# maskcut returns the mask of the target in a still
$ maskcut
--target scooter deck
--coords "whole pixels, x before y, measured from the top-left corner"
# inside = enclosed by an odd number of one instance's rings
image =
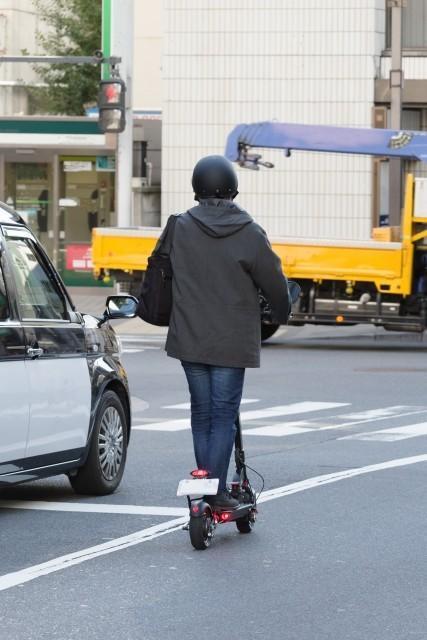
[[[256,503],[242,503],[237,507],[233,509],[223,508],[218,508],[214,506],[211,507],[213,513],[221,516],[226,513],[226,514],[230,514],[226,521],[233,521],[245,516],[249,514],[252,510],[256,509]]]

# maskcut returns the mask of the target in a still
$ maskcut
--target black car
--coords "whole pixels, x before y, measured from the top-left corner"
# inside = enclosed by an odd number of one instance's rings
[[[119,486],[124,470],[131,426],[130,398],[126,374],[120,359],[120,344],[108,321],[112,318],[134,317],[137,300],[129,296],[109,296],[106,311],[101,319],[80,313],[73,304],[62,281],[39,242],[17,214],[0,202],[0,486],[66,473],[74,489],[79,493],[100,495],[113,492]]]

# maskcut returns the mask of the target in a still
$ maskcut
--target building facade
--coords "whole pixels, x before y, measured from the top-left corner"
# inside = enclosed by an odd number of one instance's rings
[[[386,0],[177,0],[164,0],[165,39],[162,70],[164,87],[162,163],[162,188],[163,218],[175,211],[186,210],[191,203],[191,170],[198,158],[209,153],[223,153],[227,135],[236,124],[270,120],[298,123],[365,127],[386,125],[390,98],[387,90],[390,65],[390,40]],[[386,167],[375,167],[371,158],[295,152],[287,159],[281,152],[268,150],[263,155],[275,164],[275,169],[256,172],[239,169],[240,193],[239,200],[273,236],[365,239],[370,237],[372,223],[378,223],[380,213],[386,214]],[[402,128],[426,129],[427,82],[426,0],[409,0],[405,9],[403,31],[405,86]]]
[[[22,55],[22,50],[28,50],[34,55],[39,54],[36,35],[38,31],[43,30],[44,26],[31,0],[0,0],[0,55]],[[28,114],[28,94],[25,86],[33,86],[38,84],[39,80],[31,65],[27,64],[0,64],[0,115],[20,116]]]
[[[186,210],[192,203],[191,174],[195,162],[204,154],[223,153],[227,136],[236,124],[275,119],[286,122],[364,127],[387,126],[389,119],[390,23],[386,0],[181,0],[135,0],[134,9],[133,122],[134,155],[132,188],[134,193],[133,224],[163,224],[170,213]],[[92,224],[115,225],[115,137],[94,138],[96,120],[56,118],[27,118],[28,108],[25,85],[38,83],[31,65],[0,64],[0,197],[17,207],[52,252],[52,220],[61,215],[58,227],[65,245],[90,244]],[[288,159],[279,151],[266,151],[263,157],[274,162],[275,169],[256,172],[239,169],[240,201],[273,236],[369,239],[372,226],[387,218],[388,163],[363,157],[295,152]],[[408,0],[403,12],[403,63],[404,76],[402,128],[427,130],[427,0]],[[0,49],[3,54],[37,53],[36,31],[44,28],[31,0],[0,0]],[[78,206],[61,211],[59,200],[70,200],[72,191]],[[43,138],[13,138],[12,132],[42,133]],[[419,176],[426,173],[422,166],[406,165]],[[121,0],[104,0],[117,8]],[[83,137],[72,139],[71,129]],[[163,212],[160,219],[160,190]]]
[[[0,63],[0,199],[17,209],[44,245],[69,283],[87,282],[91,272],[90,255],[91,231],[94,226],[111,226],[117,224],[115,186],[115,160],[118,136],[101,134],[97,125],[97,117],[75,117],[30,115],[31,106],[28,96],[28,87],[40,85],[40,81],[30,63]],[[133,224],[160,224],[161,130],[161,2],[151,7],[147,0],[134,2],[134,37],[135,43],[133,112],[133,140],[133,216]],[[37,32],[46,28],[32,0],[0,0],[0,55],[22,55],[23,49],[34,55],[43,55],[37,44]]]

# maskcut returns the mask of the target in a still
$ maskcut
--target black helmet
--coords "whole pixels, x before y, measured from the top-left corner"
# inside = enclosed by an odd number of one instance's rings
[[[212,155],[200,159],[194,167],[192,179],[192,185],[195,195],[195,199],[212,197],[221,198],[233,198],[237,195],[238,181],[236,173],[231,163],[224,156],[216,155]]]

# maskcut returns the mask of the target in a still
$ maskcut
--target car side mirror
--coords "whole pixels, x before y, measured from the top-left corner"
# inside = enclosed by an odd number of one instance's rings
[[[101,320],[100,319],[99,326],[100,326],[108,320],[117,319],[134,318],[137,314],[138,299],[130,295],[115,295],[107,297],[106,305],[106,309]]]

